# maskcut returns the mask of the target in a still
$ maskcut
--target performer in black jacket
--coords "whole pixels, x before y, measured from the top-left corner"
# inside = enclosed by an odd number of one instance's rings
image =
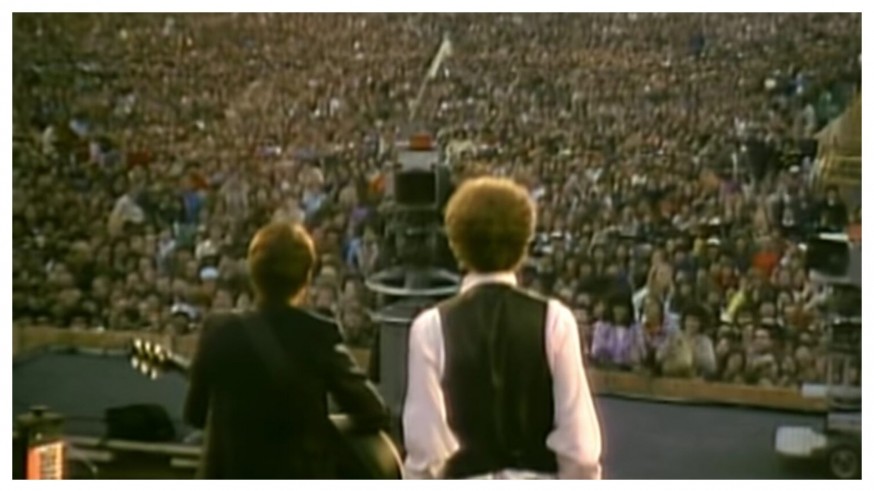
[[[328,418],[327,397],[328,392],[363,431],[380,429],[386,424],[387,414],[383,402],[344,346],[337,324],[298,308],[315,265],[315,253],[312,241],[304,229],[297,225],[274,223],[261,229],[251,241],[248,257],[251,278],[258,302],[258,310],[243,315],[231,314],[213,317],[206,322],[192,366],[190,386],[185,408],[185,419],[192,425],[206,430],[200,477],[244,479],[261,478],[279,479],[336,478],[337,464],[335,460],[337,436]],[[268,340],[280,349],[274,351],[288,369],[288,380],[280,382],[256,339]]]
[[[465,182],[449,201],[444,221],[453,253],[467,272],[460,294],[420,314],[414,322],[410,331],[407,393],[403,417],[406,452],[405,478],[601,478],[601,440],[600,427],[585,375],[577,325],[569,309],[556,300],[543,298],[517,288],[515,275],[535,230],[535,205],[525,189],[506,179],[480,178]]]

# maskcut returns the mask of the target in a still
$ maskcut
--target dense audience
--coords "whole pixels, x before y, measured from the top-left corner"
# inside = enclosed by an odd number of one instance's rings
[[[429,82],[416,114],[447,150],[457,179],[483,172],[511,176],[528,185],[539,206],[539,235],[521,279],[528,287],[557,296],[574,309],[592,363],[605,367],[762,385],[787,386],[824,379],[822,300],[807,276],[800,240],[815,230],[838,230],[861,221],[861,210],[847,208],[836,189],[818,190],[808,184],[817,130],[841,112],[860,82],[861,16],[816,14],[342,15],[103,15],[14,15],[13,313],[16,326],[47,325],[83,329],[190,331],[211,311],[252,305],[244,259],[249,236],[270,219],[305,222],[317,243],[321,262],[310,295],[310,306],[338,319],[351,343],[368,345],[375,331],[367,313],[375,301],[362,280],[383,265],[380,212],[395,141],[411,131],[409,110],[441,39],[450,38],[453,52]]]

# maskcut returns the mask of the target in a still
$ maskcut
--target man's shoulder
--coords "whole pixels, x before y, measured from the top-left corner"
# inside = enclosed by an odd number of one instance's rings
[[[411,326],[414,329],[424,329],[428,326],[436,324],[435,321],[439,320],[441,314],[440,313],[444,305],[450,305],[449,303],[454,297],[446,299],[432,306],[423,309],[416,313]]]
[[[272,323],[274,319],[272,315],[254,310],[241,310],[236,309],[224,311],[212,312],[204,321],[204,331],[208,330],[212,333],[221,332],[238,327],[247,327],[262,322]],[[330,336],[339,332],[338,324],[333,320],[321,314],[307,309],[290,308],[286,311],[292,318],[282,316],[278,319],[291,320],[300,331],[323,332]]]
[[[514,286],[508,286],[509,293],[512,297],[511,302],[523,308],[543,309],[544,315],[562,321],[574,319],[571,309],[556,298],[552,298],[531,290]],[[444,300],[420,313],[417,317],[423,319],[419,323],[424,323],[431,319],[441,320],[448,311],[459,306],[468,301],[477,301],[472,289]]]
[[[337,328],[337,322],[333,319],[319,312],[307,309],[300,309],[298,312],[305,321],[313,324],[319,327],[332,328]]]
[[[433,308],[439,311],[454,307],[466,301],[473,301],[477,298],[477,294],[489,288],[499,288],[504,289],[517,298],[513,300],[528,301],[535,303],[549,304],[557,301],[532,290],[512,285],[508,285],[497,283],[488,283],[477,286],[465,292],[459,293],[436,304]]]
[[[230,310],[225,311],[215,311],[208,314],[204,319],[202,332],[214,336],[220,333],[226,332],[231,326],[238,324],[241,320],[242,311]]]
[[[296,308],[292,310],[296,316],[295,323],[299,323],[299,332],[303,335],[310,335],[325,341],[328,345],[333,345],[342,341],[342,337],[339,325],[335,320],[319,312],[308,309],[300,309]]]
[[[551,298],[533,290],[517,286],[512,288],[512,290],[515,294],[524,299],[530,301],[549,305],[550,304],[557,304],[560,306],[564,306],[558,299]]]

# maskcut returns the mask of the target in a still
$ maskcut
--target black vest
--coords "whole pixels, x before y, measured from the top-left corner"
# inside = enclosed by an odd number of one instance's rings
[[[445,357],[442,385],[449,426],[458,440],[460,448],[447,464],[444,471],[444,478],[462,478],[510,469],[557,473],[556,456],[546,447],[546,439],[554,427],[554,407],[551,372],[548,363],[545,342],[545,330],[548,301],[506,284],[486,283],[475,287],[437,306],[441,318]]]

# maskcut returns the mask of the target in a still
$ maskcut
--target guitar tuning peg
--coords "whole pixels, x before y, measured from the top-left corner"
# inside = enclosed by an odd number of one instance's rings
[[[140,363],[138,359],[134,357],[130,359],[131,365],[134,368],[132,369],[138,370],[139,368]]]
[[[145,363],[142,363],[139,368],[140,372],[144,375],[148,375],[150,371],[150,370],[149,366]]]
[[[138,339],[134,339],[133,344],[135,350],[138,351],[142,351],[143,347],[143,343],[141,339],[137,338]]]
[[[156,380],[158,377],[158,373],[157,369],[154,368],[150,370],[148,375],[151,380]]]

